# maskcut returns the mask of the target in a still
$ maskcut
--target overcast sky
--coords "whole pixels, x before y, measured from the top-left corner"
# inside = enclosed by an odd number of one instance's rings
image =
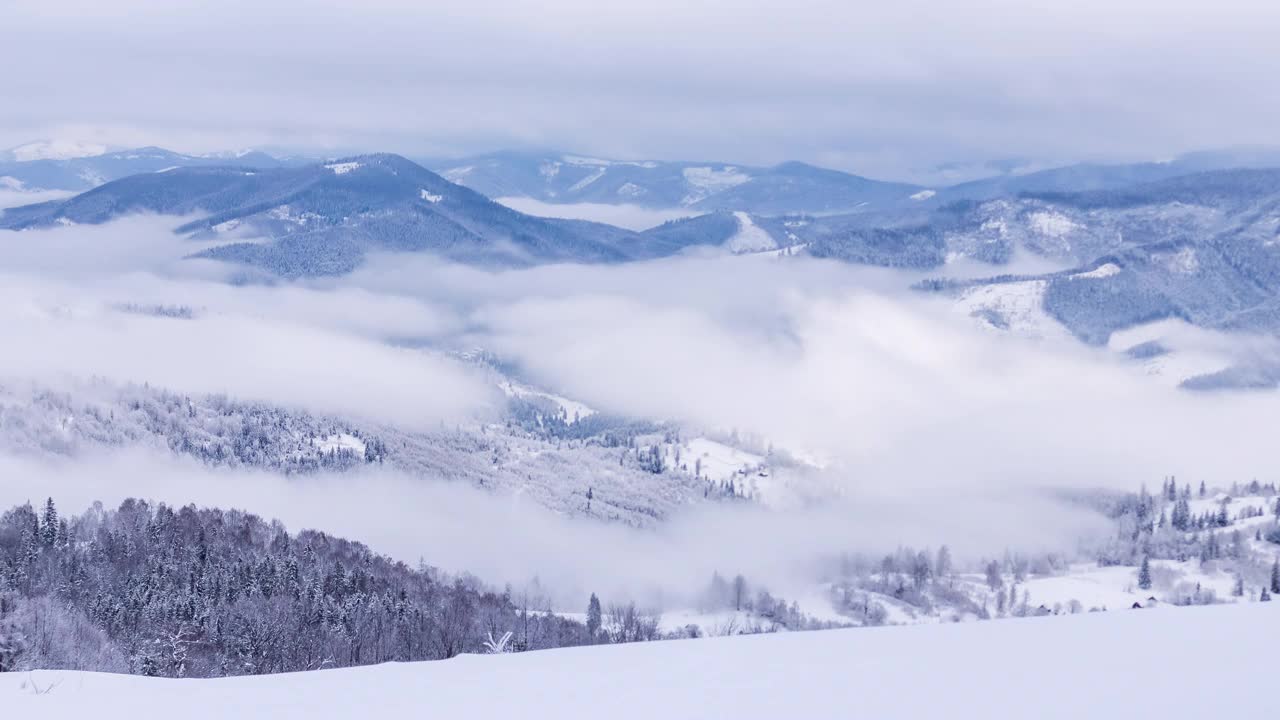
[[[1280,9],[1262,0],[1075,0],[1049,3],[1030,0],[773,0],[650,0],[620,4],[599,0],[417,0],[188,0],[0,0],[0,148],[48,136],[91,139],[119,145],[158,144],[192,152],[265,145],[338,151],[384,149],[413,154],[458,154],[507,147],[540,146],[615,157],[722,160],[754,164],[799,159],[878,176],[899,176],[947,161],[1159,158],[1195,148],[1277,143]]]

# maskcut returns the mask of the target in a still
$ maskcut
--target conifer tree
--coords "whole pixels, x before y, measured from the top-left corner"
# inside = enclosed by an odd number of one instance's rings
[[[1003,585],[1003,580],[1001,570],[999,564],[994,560],[989,562],[986,568],[986,582],[988,586],[993,592],[1001,589]]]
[[[1140,589],[1149,590],[1152,586],[1152,581],[1149,556],[1144,555],[1139,572],[1139,579],[1138,584]]]
[[[590,597],[587,612],[586,625],[588,633],[591,638],[595,638],[598,634],[602,623],[602,612],[600,602],[596,594],[592,593]]]
[[[58,530],[58,514],[53,500],[51,497],[47,499],[40,528],[41,532],[40,538],[43,544],[47,546],[53,546],[56,542]]]

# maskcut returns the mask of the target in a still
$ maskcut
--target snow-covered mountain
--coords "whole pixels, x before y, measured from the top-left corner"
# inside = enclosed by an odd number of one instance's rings
[[[552,203],[588,203],[627,204],[653,208],[687,208],[697,211],[743,211],[757,214],[824,213],[896,206],[910,201],[922,188],[900,183],[883,182],[794,162],[768,167],[754,167],[723,163],[623,161],[554,153],[500,152],[468,158],[427,163],[447,178],[491,197],[526,197]]]
[[[705,501],[751,498],[765,487],[776,465],[797,464],[725,437],[684,430],[677,424],[609,416],[563,396],[542,390],[495,371],[487,372],[489,381],[508,398],[498,417],[433,431],[410,430],[378,419],[318,416],[293,408],[214,395],[183,395],[154,387],[90,381],[62,391],[20,380],[0,383],[0,451],[35,457],[77,457],[109,450],[140,450],[168,453],[216,467],[262,470],[289,475],[345,472],[373,466],[396,470],[416,477],[443,478],[502,494],[519,494],[556,513],[640,526],[659,522],[677,510]]]
[[[740,211],[717,211],[664,224],[641,233],[596,223],[525,216],[395,155],[366,155],[296,168],[190,167],[130,176],[66,200],[6,210],[0,228],[17,229],[76,223],[100,223],[131,213],[204,214],[178,232],[216,245],[201,256],[245,264],[285,277],[343,274],[358,266],[369,251],[429,252],[452,260],[487,266],[517,266],[548,262],[621,262],[667,256],[693,246],[718,247],[730,252],[798,253],[854,263],[937,272],[943,278],[924,287],[965,295],[970,311],[998,328],[1012,324],[1007,305],[1042,313],[1088,344],[1103,345],[1117,331],[1172,317],[1210,329],[1272,333],[1280,326],[1280,170],[1227,170],[1198,173],[1114,190],[1032,194],[938,205],[931,200],[907,206],[834,215],[758,215]],[[1034,256],[1067,269],[1037,276],[999,274],[999,269],[1018,256]],[[962,258],[992,265],[990,280],[946,280],[949,265]],[[1247,382],[1270,384],[1271,370]],[[589,165],[581,158],[571,169],[615,167]]]
[[[533,217],[508,208],[396,155],[382,154],[353,157],[300,167],[270,168],[227,166],[166,168],[113,181],[69,199],[9,209],[0,218],[0,229],[16,230],[74,224],[96,224],[137,213],[204,216],[179,227],[176,232],[207,243],[225,242],[199,256],[245,264],[286,277],[343,274],[358,266],[369,251],[429,252],[456,261],[488,266],[518,266],[549,262],[617,262],[666,256],[696,245],[719,246],[732,253],[768,250],[793,244],[787,235],[762,225],[766,220],[743,213],[715,213],[666,224],[642,233],[585,221]]]
[[[426,251],[452,259],[479,264],[522,265],[551,261],[612,262],[666,254],[668,246],[652,238],[610,226],[585,222],[536,218],[516,212],[395,155],[367,155],[296,168],[187,167],[131,176],[96,188],[68,200],[10,209],[0,219],[0,228],[19,229],[66,224],[96,224],[134,213],[181,215],[200,213],[205,217],[178,228],[178,232],[208,242],[227,241],[201,256],[255,266],[286,277],[338,274],[352,270],[370,250]]]
[[[1085,342],[1103,346],[1115,332],[1163,319],[1179,319],[1198,326],[1222,330],[1273,333],[1280,330],[1280,170],[1232,170],[1191,175],[1117,191],[1043,195],[991,201],[966,210],[961,223],[942,233],[942,241],[953,256],[1009,256],[1023,250],[1070,265],[1072,269],[1036,276],[1002,276],[986,280],[932,284],[928,287],[956,292],[993,325],[1006,326],[1017,321],[1009,313],[1008,298],[1024,298],[1027,310],[1041,311]]]
[[[1024,193],[1076,192],[1108,190],[1161,181],[1202,172],[1237,169],[1261,169],[1280,168],[1280,149],[1264,147],[1250,148],[1246,147],[1186,153],[1165,161],[1128,163],[1082,163],[1025,171],[1019,162],[1002,167],[1004,171],[987,177],[953,185],[937,190],[941,201],[981,200],[1018,195]]]
[[[111,181],[141,173],[151,173],[179,167],[201,167],[232,164],[243,167],[268,168],[299,164],[299,160],[281,160],[262,152],[253,151],[238,153],[232,157],[187,155],[156,147],[147,147],[114,151],[102,145],[71,142],[39,142],[20,146],[0,154],[0,187],[7,185],[28,190],[59,190],[81,192]]]
[[[424,161],[445,177],[494,198],[519,197],[560,204],[584,203],[636,205],[651,208],[685,208],[697,211],[744,211],[757,215],[822,214],[857,212],[910,211],[920,206],[934,208],[958,201],[981,201],[1033,193],[1055,193],[1113,190],[1210,171],[1245,168],[1262,169],[1280,167],[1280,151],[1266,147],[1188,153],[1168,161],[1112,164],[1083,163],[1025,171],[1022,163],[1004,163],[1000,174],[952,185],[924,187],[906,183],[878,181],[793,161],[765,168],[725,163],[623,161],[551,152],[499,152],[458,159]]]
[[[0,162],[25,162],[39,160],[66,160],[89,157],[105,154],[110,149],[105,145],[94,142],[68,139],[45,139],[26,143],[0,152]]]

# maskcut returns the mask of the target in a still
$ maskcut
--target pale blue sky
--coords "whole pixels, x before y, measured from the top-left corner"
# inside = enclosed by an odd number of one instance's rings
[[[0,147],[49,136],[86,138],[124,145],[155,143],[193,152],[269,144],[446,155],[515,146],[543,146],[617,157],[718,159],[754,164],[799,159],[885,177],[948,162],[1018,157],[1044,161],[1157,158],[1194,148],[1273,143],[1280,116],[1280,94],[1271,91],[1280,72],[1280,11],[1259,0],[1126,0],[1069,2],[794,0],[787,2],[676,0],[619,3],[579,0],[366,1],[244,0],[172,3],[153,0],[0,0]]]

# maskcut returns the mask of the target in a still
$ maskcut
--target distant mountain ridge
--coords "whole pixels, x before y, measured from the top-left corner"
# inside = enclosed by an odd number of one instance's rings
[[[503,151],[463,159],[428,161],[428,165],[445,177],[494,198],[512,196],[527,197],[550,203],[585,203],[628,204],[656,208],[687,208],[699,211],[735,210],[761,214],[848,212],[866,206],[891,207],[910,202],[922,187],[901,183],[883,182],[793,161],[766,168],[725,163],[621,161],[566,154]]]
[[[227,240],[200,256],[253,266],[284,277],[331,275],[352,271],[370,251],[428,252],[456,261],[489,266],[517,266],[548,262],[615,262],[665,255],[681,248],[679,242],[585,221],[544,219],[525,215],[448,181],[400,156],[378,153],[296,168],[190,167],[135,175],[103,185],[69,199],[10,209],[0,216],[0,228],[15,230],[73,224],[96,224],[129,214],[150,213],[171,215],[204,214],[203,218],[178,228],[178,232],[203,241]]]
[[[1025,173],[1009,173],[957,184],[936,190],[939,202],[959,200],[983,200],[1029,193],[1104,191],[1151,183],[1211,171],[1242,169],[1280,169],[1280,148],[1238,148],[1187,153],[1167,161],[1107,164],[1101,163],[1080,163]]]
[[[1188,153],[1164,162],[1106,163],[1079,163],[1020,173],[1010,164],[1004,173],[952,185],[923,185],[869,179],[849,173],[791,161],[767,168],[719,162],[620,161],[547,151],[532,152],[502,151],[458,159],[423,161],[449,179],[492,197],[526,197],[549,203],[628,204],[657,209],[684,208],[696,211],[743,211],[758,215],[816,214],[823,215],[862,212],[910,212],[919,208],[936,208],[961,200],[981,201],[1030,193],[1111,190],[1215,170],[1280,168],[1280,148],[1242,148]]]
[[[1211,329],[1280,334],[1280,170],[1255,169],[1205,172],[1121,189],[1073,193],[1050,193],[997,200],[974,206],[971,212],[983,221],[977,228],[950,238],[952,248],[1002,246],[1007,253],[1022,249],[1072,265],[1071,270],[1033,276],[1001,276],[978,281],[926,283],[926,288],[970,295],[978,288],[991,300],[975,309],[997,328],[1010,324],[1005,309],[1016,306],[1004,300],[1014,294],[1027,298],[1085,343],[1104,346],[1116,331],[1159,320],[1173,318]]]
[[[9,186],[14,189],[41,190],[85,191],[105,183],[141,173],[157,172],[178,167],[212,167],[231,163],[242,167],[272,168],[298,165],[300,161],[280,159],[262,152],[252,151],[236,154],[233,159],[223,156],[200,156],[183,154],[157,147],[148,147],[107,152],[105,147],[88,148],[78,143],[64,148],[57,146],[50,149],[24,154],[23,150],[31,145],[19,147],[0,155],[0,187]],[[102,153],[83,155],[79,154],[102,148]]]
[[[242,264],[286,278],[342,274],[355,269],[371,251],[422,252],[481,267],[516,267],[555,262],[612,263],[669,256],[693,246],[718,247],[730,252],[802,253],[843,262],[937,272],[945,278],[949,264],[966,259],[993,266],[988,280],[941,281],[928,287],[970,297],[974,313],[998,328],[1016,324],[1000,300],[1016,292],[1018,308],[1036,308],[1088,344],[1103,345],[1116,331],[1164,318],[1178,318],[1205,328],[1280,334],[1280,169],[1216,170],[1101,191],[1024,193],[982,201],[918,202],[905,209],[864,210],[847,214],[766,216],[740,211],[716,211],[637,232],[591,222],[532,217],[510,209],[401,157],[383,154],[359,156],[296,168],[194,167],[133,175],[65,200],[10,209],[0,216],[0,228],[15,229],[102,222],[132,213],[203,215],[177,231],[215,246],[199,256]],[[1000,275],[996,270],[1024,252],[1072,269],[1036,276]]]
[[[0,162],[21,162],[46,159],[63,160],[101,155],[107,153],[111,148],[96,142],[68,139],[44,139],[25,143],[0,152]]]

